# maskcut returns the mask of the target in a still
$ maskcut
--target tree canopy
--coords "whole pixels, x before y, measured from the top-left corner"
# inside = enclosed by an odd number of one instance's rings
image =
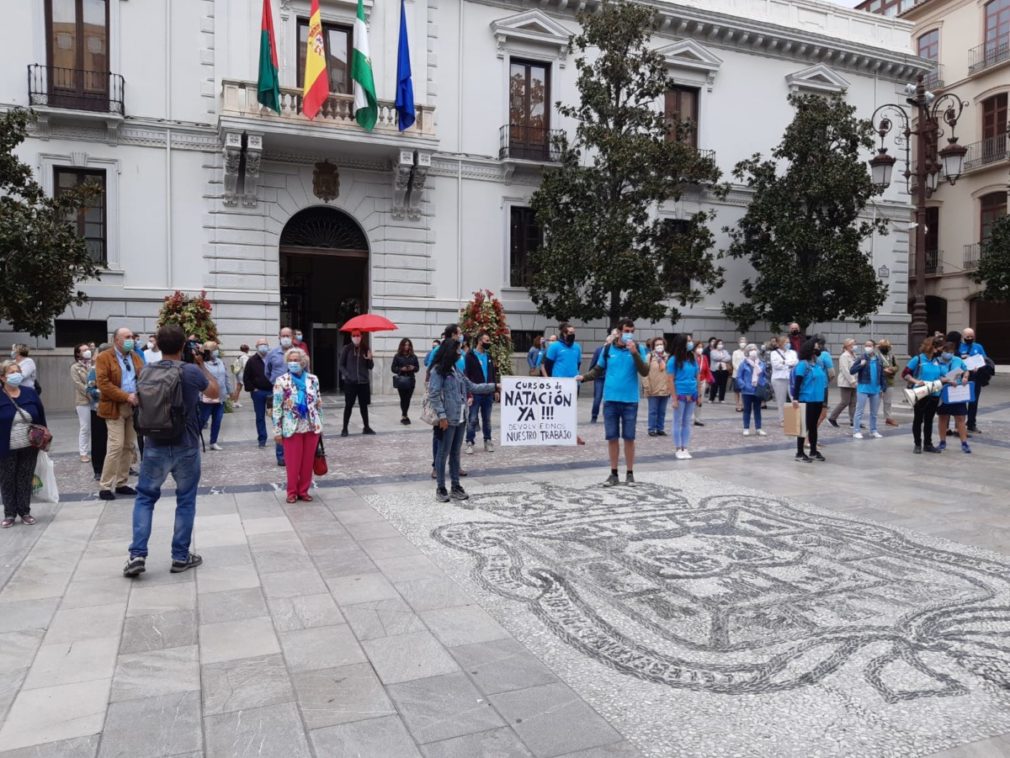
[[[759,153],[737,164],[733,175],[753,191],[753,198],[738,226],[726,229],[732,240],[724,255],[749,261],[755,273],[743,281],[739,302],[723,304],[723,312],[743,332],[759,321],[768,321],[774,328],[794,320],[804,328],[813,323],[852,318],[864,326],[884,302],[888,287],[879,281],[863,243],[875,233],[887,234],[886,221],[861,218],[865,207],[878,190],[873,186],[864,156],[873,146],[873,130],[869,122],[855,117],[855,108],[838,96],[791,94],[788,98],[796,113],[779,144],[766,160]]]
[[[701,211],[681,220],[665,219],[658,211],[666,202],[679,200],[688,188],[698,192],[725,193],[714,160],[689,144],[694,123],[672,123],[662,109],[663,99],[673,84],[663,56],[647,47],[659,20],[655,10],[638,4],[606,1],[596,12],[579,14],[582,31],[570,44],[577,53],[579,103],[557,103],[557,113],[577,124],[573,141],[559,137],[560,165],[547,170],[531,204],[544,231],[544,243],[531,254],[531,298],[543,315],[560,320],[608,318],[612,325],[622,316],[658,321],[668,316],[675,324],[680,314],[672,299],[683,305],[695,303],[722,284],[722,271],[710,251],[715,241],[707,223],[713,214]]]
[[[988,239],[983,242],[978,266],[971,276],[975,282],[985,285],[979,296],[983,299],[991,301],[1010,301],[1010,217],[1003,216],[993,224]]]

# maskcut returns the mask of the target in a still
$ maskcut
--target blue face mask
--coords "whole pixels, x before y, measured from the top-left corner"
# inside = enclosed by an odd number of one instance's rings
[[[212,353],[212,358],[214,359],[218,359],[220,355],[220,351],[218,350],[213,350]]]
[[[688,341],[686,347],[688,351],[689,351],[693,350],[695,345],[693,341]]]
[[[123,352],[127,353],[131,352],[134,348],[134,341],[131,339],[125,339],[123,345]]]
[[[948,352],[943,352],[940,357],[942,361],[946,363],[951,361],[953,357],[953,354]]]
[[[23,379],[23,374],[15,372],[7,375],[5,379],[5,383],[13,387],[18,387],[22,383]]]
[[[288,362],[287,365],[289,372],[296,375],[301,374],[303,369],[302,365],[298,362]]]
[[[270,349],[268,345],[258,345],[257,348],[257,352],[262,355],[268,354]]]
[[[626,344],[634,340],[634,333],[622,332],[621,339],[624,344]]]

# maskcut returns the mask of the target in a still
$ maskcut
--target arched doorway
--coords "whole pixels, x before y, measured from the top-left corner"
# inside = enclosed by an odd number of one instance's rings
[[[343,339],[338,328],[349,318],[368,309],[369,251],[367,238],[358,224],[348,214],[333,208],[316,206],[299,211],[290,218],[280,235],[279,256],[281,292],[281,323],[302,330],[309,345],[314,373],[318,375],[323,392],[338,390],[339,378],[337,362]]]

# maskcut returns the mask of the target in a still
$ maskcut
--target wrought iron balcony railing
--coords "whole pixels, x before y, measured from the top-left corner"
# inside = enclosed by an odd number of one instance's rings
[[[1000,64],[1010,60],[1010,35],[1004,35],[996,39],[987,41],[969,50],[969,74],[973,74]]]
[[[125,81],[123,76],[105,71],[90,71],[31,64],[27,67],[29,102],[30,106],[42,106],[125,115],[124,100]]]
[[[542,127],[518,124],[506,124],[500,128],[500,140],[499,159],[526,160],[544,162],[560,162],[560,148],[557,143],[558,136],[562,134],[562,130],[550,130]]]
[[[967,244],[964,246],[963,267],[964,271],[971,271],[977,269],[980,259],[982,246],[981,242]]]
[[[936,249],[926,249],[925,272],[928,275],[935,275],[943,273],[943,268],[942,261],[943,257],[942,252]]]
[[[964,170],[969,171],[988,165],[1007,160],[1010,156],[1010,143],[1006,134],[1001,134],[970,144],[966,146],[968,151],[965,157]]]

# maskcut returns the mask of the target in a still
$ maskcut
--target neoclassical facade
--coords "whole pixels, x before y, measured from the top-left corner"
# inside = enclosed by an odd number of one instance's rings
[[[540,235],[527,203],[554,159],[549,134],[572,129],[552,104],[576,101],[575,66],[567,45],[579,9],[592,9],[597,1],[410,0],[406,3],[417,123],[401,134],[393,106],[399,2],[366,1],[372,61],[380,104],[379,122],[370,134],[354,123],[348,67],[355,4],[346,0],[321,0],[332,95],[314,122],[301,115],[300,79],[309,0],[273,0],[282,89],[282,113],[262,110],[255,99],[261,3],[248,0],[146,0],[41,0],[11,5],[0,38],[7,66],[0,69],[0,106],[33,106],[39,118],[21,153],[50,192],[86,180],[105,187],[101,202],[81,217],[80,228],[105,269],[100,281],[84,284],[90,301],[63,314],[49,340],[29,340],[42,358],[59,355],[50,385],[62,381],[68,345],[125,323],[149,333],[163,297],[177,289],[208,292],[227,349],[291,322],[305,332],[323,383],[333,388],[340,323],[359,309],[380,312],[399,323],[400,331],[375,339],[376,352],[389,355],[402,335],[423,346],[477,288],[489,288],[503,297],[518,344],[550,324],[536,313],[526,291],[527,257]],[[786,99],[790,91],[840,92],[866,116],[927,67],[911,51],[909,22],[845,10],[825,0],[683,0],[659,4],[663,27],[652,42],[666,57],[676,86],[658,106],[696,123],[695,148],[712,152],[727,178],[736,161],[776,145],[792,115]],[[889,299],[866,331],[904,343],[908,273],[908,196],[895,186],[867,211],[892,219],[890,235],[872,239],[865,252],[890,287]],[[733,329],[721,316],[720,305],[737,297],[746,266],[730,260],[724,289],[687,311],[677,328],[729,336]],[[718,212],[714,230],[737,221],[749,199],[739,186],[722,201],[693,191],[658,212],[674,220],[710,206]],[[855,334],[855,325],[832,324],[822,331]],[[602,334],[599,323],[582,329],[586,342]]]

